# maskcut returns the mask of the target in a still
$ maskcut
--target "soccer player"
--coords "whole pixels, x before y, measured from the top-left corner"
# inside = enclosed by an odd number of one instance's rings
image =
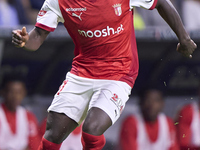
[[[155,6],[161,15],[171,27],[176,34],[180,42],[177,47],[177,51],[181,53],[185,56],[191,58],[196,46],[184,28],[181,20],[176,10],[168,0],[106,0],[102,1],[92,0],[75,0],[71,1],[63,0],[46,0],[39,13],[37,18],[37,22],[33,30],[27,34],[25,26],[20,30],[13,30],[12,42],[18,47],[23,47],[26,49],[33,51],[37,50],[45,40],[50,31],[54,31],[57,26],[58,22],[63,22],[75,45],[75,51],[74,49],[75,58],[73,59],[71,71],[67,73],[66,79],[61,86],[59,91],[55,95],[54,99],[51,105],[48,109],[47,128],[41,143],[40,149],[58,149],[65,138],[85,119],[83,126],[82,139],[83,149],[88,150],[98,150],[102,149],[105,143],[105,139],[103,134],[110,126],[116,122],[122,112],[138,74],[138,57],[133,24],[133,15],[132,8],[135,6],[153,10]]]
[[[8,75],[3,81],[3,88],[2,92],[3,102],[0,106],[0,149],[3,150],[23,150],[27,149],[32,150],[37,150],[40,143],[40,138],[38,133],[38,129],[37,120],[35,116],[20,105],[26,94],[26,88],[24,82],[22,78],[18,76],[12,76]]]
[[[119,144],[120,142],[120,150],[179,150],[179,147],[177,143],[176,136],[176,132],[174,124],[172,120],[164,115],[165,114],[161,112],[164,104],[162,92],[156,89],[151,88],[153,89],[148,89],[144,90],[140,96],[139,103],[139,111],[136,113],[129,115],[122,124],[121,128],[120,139]]]
[[[193,103],[183,106],[177,116],[177,134],[178,140],[181,150],[200,150],[200,108],[200,102],[193,102]],[[200,95],[200,88],[199,90],[199,97]]]

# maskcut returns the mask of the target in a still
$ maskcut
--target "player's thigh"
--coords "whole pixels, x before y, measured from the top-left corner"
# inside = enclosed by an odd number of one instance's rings
[[[93,96],[89,106],[89,109],[93,107],[96,107],[101,109],[109,116],[112,121],[112,123],[113,125],[120,116],[125,107],[125,105],[128,99],[131,92],[131,87],[126,83],[121,81],[105,80],[104,82],[100,82],[100,83],[97,82],[99,86],[97,86],[97,89],[94,95]]]
[[[49,115],[48,114],[47,125],[47,129],[45,133],[45,137],[56,143],[62,141],[64,137],[68,135],[76,126],[82,122],[86,115],[88,108],[89,102],[93,93],[92,88],[92,84],[91,80],[85,79],[74,75],[68,74],[66,78],[66,79],[61,86],[59,91],[56,93],[51,105],[48,109]]]
[[[95,93],[94,93],[90,102],[88,114],[84,123],[83,130],[87,131],[85,132],[90,132],[94,134],[101,134],[108,128],[113,124],[114,124],[121,114],[125,106],[125,104],[129,98],[129,95],[131,91],[131,87],[127,84],[123,82],[119,81],[112,81],[106,80],[108,81],[98,81],[97,80]]]
[[[109,114],[105,113],[102,109],[96,107],[92,107],[88,112],[88,114],[84,122],[83,127],[83,131],[89,134],[95,135],[97,136],[101,135],[112,125],[112,121],[108,115]]]
[[[83,78],[70,74],[69,74],[66,79],[61,86],[60,90],[56,93],[54,98],[49,108],[48,107],[48,111],[54,111],[52,112],[62,113],[66,115],[73,120],[80,124],[83,120],[85,118],[88,107],[89,102],[93,93],[92,86],[93,88],[92,80],[87,79]]]

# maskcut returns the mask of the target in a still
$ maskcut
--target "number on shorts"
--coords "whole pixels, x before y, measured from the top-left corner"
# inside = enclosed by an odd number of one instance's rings
[[[67,84],[68,80],[64,80],[62,85],[60,87],[58,93],[57,91],[57,95],[59,95],[61,91],[62,91],[66,84]]]

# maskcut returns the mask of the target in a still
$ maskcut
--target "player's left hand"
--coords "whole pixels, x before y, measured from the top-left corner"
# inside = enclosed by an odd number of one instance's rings
[[[197,47],[197,46],[194,42],[194,41],[190,39],[188,40],[187,40],[183,43],[178,43],[177,47],[177,51],[179,52],[184,56],[190,58],[192,58],[192,55],[194,51]]]

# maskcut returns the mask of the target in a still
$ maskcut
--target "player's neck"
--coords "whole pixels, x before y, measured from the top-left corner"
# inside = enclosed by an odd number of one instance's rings
[[[4,102],[3,104],[6,110],[7,109],[9,111],[14,113],[15,111],[16,113],[16,107],[11,107],[8,103]]]
[[[143,116],[145,122],[152,123],[158,122],[157,121],[157,117],[151,117]]]

